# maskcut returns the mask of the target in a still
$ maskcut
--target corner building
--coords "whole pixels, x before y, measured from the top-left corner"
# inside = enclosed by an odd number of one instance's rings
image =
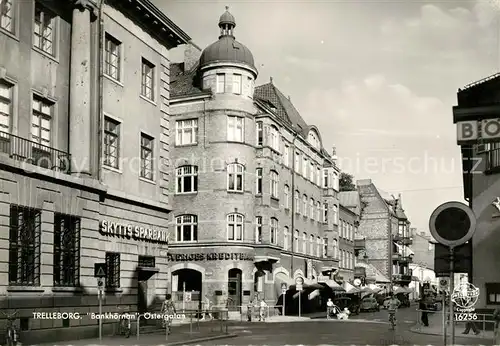
[[[23,345],[98,336],[98,324],[85,313],[98,313],[97,282],[94,273],[94,263],[107,263],[103,312],[156,310],[156,303],[165,298],[167,283],[166,240],[172,203],[168,196],[168,168],[165,162],[169,151],[169,50],[190,38],[148,1],[106,1],[99,9],[93,1],[60,1],[2,0],[0,15],[0,171],[0,311],[10,314],[17,312],[16,321]],[[81,314],[82,319],[36,319],[32,313],[72,312]],[[104,320],[103,335],[114,332],[117,320]],[[0,316],[0,330],[5,330],[6,318]]]
[[[236,24],[234,17],[227,10],[219,19],[220,39],[202,51],[193,44],[186,46],[184,63],[171,65],[171,104],[172,125],[171,137],[176,140],[172,152],[174,175],[171,187],[175,192],[173,203],[175,212],[172,219],[175,236],[171,243],[168,257],[172,291],[175,299],[181,302],[184,292],[190,292],[193,308],[208,296],[217,305],[237,307],[256,297],[263,298],[271,305],[275,305],[281,295],[282,285],[293,286],[297,276],[303,277],[307,285],[317,281],[321,275],[334,275],[338,268],[338,201],[337,197],[339,172],[334,159],[323,148],[320,134],[317,128],[306,123],[290,101],[272,82],[256,87],[255,83],[258,73],[250,50],[234,39],[234,31]]]

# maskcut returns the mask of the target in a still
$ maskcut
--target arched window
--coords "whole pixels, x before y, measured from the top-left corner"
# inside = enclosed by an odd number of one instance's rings
[[[299,251],[299,230],[295,230],[294,233],[293,239],[294,247],[293,251],[298,253]]]
[[[308,209],[307,202],[308,204],[308,199],[307,195],[304,194],[303,197],[303,215],[306,216],[307,216],[308,212],[307,214],[307,207]]]
[[[185,193],[190,193],[197,192],[198,184],[198,166],[187,165],[186,166],[182,166],[176,169],[176,193],[180,194]]]
[[[262,242],[262,235],[263,232],[262,227],[263,229],[262,221],[262,216],[256,216],[255,219],[255,242],[259,244]]]
[[[333,258],[338,259],[338,243],[337,239],[334,239],[333,242]]]
[[[258,146],[262,146],[263,144],[263,123],[262,121],[258,121],[257,123],[256,121],[256,145]]]
[[[284,188],[284,207],[285,209],[289,209],[289,207],[290,189],[288,185],[285,185]]]
[[[295,190],[294,198],[295,210],[296,213],[300,214],[300,207],[299,198],[300,192],[297,190]]]
[[[315,202],[313,198],[311,198],[310,201],[310,218],[313,219],[315,218]]]
[[[326,237],[322,239],[324,240],[322,242],[323,250],[323,258],[326,258],[328,255],[328,238]]]
[[[278,228],[278,220],[275,218],[271,218],[270,221],[270,243],[275,245],[277,244]]]
[[[302,241],[302,253],[305,254],[307,253],[307,233],[305,232],[303,232]]]
[[[198,240],[197,233],[197,215],[191,215],[185,214],[187,215],[181,215],[176,217],[176,242],[193,242]]]
[[[243,182],[244,166],[240,164],[236,163],[233,163],[228,165],[227,170],[228,178],[227,176],[228,182],[227,190],[229,191],[238,192],[243,192]]]
[[[233,241],[242,241],[243,239],[244,220],[243,215],[235,213],[234,213],[227,215],[227,234],[228,240]]]
[[[310,255],[314,255],[314,235],[312,234],[311,233],[309,242],[310,248]]]
[[[275,171],[271,171],[270,174],[270,185],[271,197],[276,198],[274,199],[279,199],[278,189],[279,183],[279,176],[277,172]]]
[[[272,124],[269,128],[270,135],[269,140],[270,138],[270,142],[269,144],[274,150],[279,151],[280,143],[280,137],[278,128],[273,125]]]
[[[289,247],[290,239],[289,229],[286,225],[284,228],[284,233],[283,249],[285,250],[289,250],[290,246]]]
[[[321,255],[321,248],[322,242],[320,237],[318,236],[316,240],[316,254],[319,258]]]

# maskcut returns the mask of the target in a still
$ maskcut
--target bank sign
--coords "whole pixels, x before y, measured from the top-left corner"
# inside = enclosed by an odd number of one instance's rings
[[[121,237],[127,239],[131,239],[148,241],[158,243],[163,243],[168,244],[169,238],[169,233],[164,230],[160,230],[128,224],[113,222],[106,220],[102,220],[100,223],[100,230],[101,234]]]
[[[469,121],[457,122],[457,144],[468,144],[475,143],[479,141],[483,143],[494,142],[500,142],[500,119],[488,119],[477,121]]]

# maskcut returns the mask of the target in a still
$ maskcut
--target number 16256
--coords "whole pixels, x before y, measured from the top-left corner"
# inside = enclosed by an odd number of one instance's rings
[[[454,316],[454,320],[457,321],[470,321],[477,320],[478,318],[477,314],[475,313],[455,313]]]

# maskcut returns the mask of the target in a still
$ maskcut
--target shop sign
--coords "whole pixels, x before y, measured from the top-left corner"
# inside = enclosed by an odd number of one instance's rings
[[[251,254],[243,253],[202,253],[180,254],[173,254],[169,253],[167,256],[168,261],[176,262],[191,261],[207,261],[230,260],[253,261],[255,257]]]
[[[480,140],[483,143],[494,142],[498,142],[500,139],[500,119],[487,119],[480,121],[469,121],[457,122],[457,144],[461,144],[474,143]]]
[[[169,239],[169,234],[167,231],[148,228],[121,223],[113,222],[106,220],[102,220],[100,224],[100,230],[101,234],[117,236],[128,239],[142,240],[154,242],[159,243],[168,243]]]

